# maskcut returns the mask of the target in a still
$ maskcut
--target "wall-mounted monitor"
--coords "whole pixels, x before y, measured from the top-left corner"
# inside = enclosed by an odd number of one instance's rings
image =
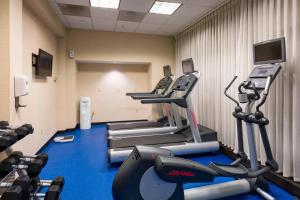
[[[271,40],[270,40],[258,43],[253,46],[254,63],[255,65],[264,64],[271,64],[284,62],[287,60],[286,59],[285,38],[279,38]]]
[[[163,67],[164,76],[172,76],[171,67],[168,65],[167,65]]]
[[[193,59],[191,58],[187,58],[189,59],[182,60],[182,66],[183,74],[189,74],[194,72],[195,70],[194,71],[194,66]]]
[[[36,69],[36,75],[42,77],[52,76],[52,72],[53,56],[45,51],[41,49],[39,49],[39,53],[37,58]]]

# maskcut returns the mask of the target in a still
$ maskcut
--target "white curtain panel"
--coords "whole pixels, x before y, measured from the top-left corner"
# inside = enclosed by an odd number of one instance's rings
[[[226,98],[223,93],[226,86],[235,75],[239,75],[237,80],[230,90],[230,94],[237,97],[237,87],[240,82],[246,79],[253,68],[253,61],[252,44],[262,41],[282,37],[286,37],[287,62],[282,64],[282,70],[273,84],[267,101],[263,109],[265,116],[269,118],[268,133],[274,155],[279,164],[281,173],[287,177],[293,177],[295,181],[300,181],[300,57],[300,0],[232,0],[209,15],[187,30],[176,37],[176,56],[177,74],[181,74],[181,60],[191,57],[194,59],[195,65],[201,76],[197,87],[192,96],[198,121],[202,124],[216,130],[220,141],[226,145],[236,150],[236,129],[235,120],[232,115],[235,106],[233,102]],[[265,158],[264,150],[258,132],[258,128],[256,128],[257,150],[260,159],[264,164]]]

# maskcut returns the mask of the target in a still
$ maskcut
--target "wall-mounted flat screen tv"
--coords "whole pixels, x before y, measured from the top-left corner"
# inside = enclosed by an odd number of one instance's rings
[[[182,69],[184,74],[189,74],[194,72],[195,70],[194,71],[194,66],[193,59],[191,58],[187,58],[189,59],[182,60]]]
[[[172,76],[171,69],[172,68],[168,65],[167,65],[163,66],[164,77],[165,76]]]
[[[254,63],[255,65],[264,64],[269,64],[285,62],[286,60],[285,37],[281,38],[279,38],[262,42],[260,43],[254,44],[253,52],[254,56]]]
[[[45,51],[41,49],[39,49],[39,52],[37,60],[36,69],[36,75],[42,77],[52,76],[52,72],[53,56]]]

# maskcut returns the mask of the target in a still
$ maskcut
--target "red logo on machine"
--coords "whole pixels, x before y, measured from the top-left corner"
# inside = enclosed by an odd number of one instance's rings
[[[185,171],[174,170],[170,171],[167,175],[169,176],[176,177],[180,176],[183,177],[192,177],[196,176],[194,173]]]

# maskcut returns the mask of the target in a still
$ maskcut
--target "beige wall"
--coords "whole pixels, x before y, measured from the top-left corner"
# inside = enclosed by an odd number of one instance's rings
[[[151,113],[151,108],[149,105],[141,104],[140,101],[134,100],[130,97],[126,96],[126,92],[136,92],[149,91],[149,87],[148,65],[130,64],[78,64],[77,81],[77,96],[78,102],[81,96],[87,96],[91,97],[92,101],[93,122],[118,121],[140,119],[146,119],[150,117]]]
[[[32,154],[39,150],[58,129],[57,122],[57,97],[59,93],[57,89],[57,82],[54,81],[54,77],[58,76],[59,71],[58,68],[64,68],[62,60],[65,60],[65,54],[58,56],[58,54],[65,51],[63,40],[59,38],[62,25],[58,26],[58,31],[54,33],[54,26],[50,27],[46,20],[53,21],[57,21],[50,8],[46,0],[37,2],[37,7],[42,8],[40,11],[34,10],[28,5],[28,1],[14,0],[10,0],[9,9],[9,26],[10,34],[9,47],[10,53],[9,62],[10,76],[7,76],[10,81],[8,86],[10,107],[8,106],[10,116],[8,120],[10,124],[15,126],[27,123],[32,123],[35,129],[33,134],[24,138],[13,146],[13,150],[20,150],[25,153]],[[45,79],[36,78],[34,69],[31,64],[31,53],[38,53],[39,48],[43,49],[52,54],[54,58],[53,67],[53,77]],[[16,112],[14,105],[14,74],[26,75],[29,80],[29,95],[21,98],[21,103],[28,106],[25,108],[21,108]],[[53,16],[47,19],[39,17],[38,12],[43,12],[47,16]]]
[[[53,12],[46,0],[0,0],[0,28],[1,32],[0,39],[0,120],[8,120],[13,125],[19,125],[25,123],[33,123],[35,130],[34,134],[26,138],[14,145],[14,149],[20,150],[26,153],[35,153],[56,131],[74,127],[77,122],[78,105],[77,92],[77,60],[101,61],[132,62],[151,63],[147,69],[148,75],[148,87],[153,87],[158,80],[162,77],[162,66],[168,64],[174,66],[175,57],[174,46],[174,38],[166,36],[156,36],[137,34],[79,30],[69,30],[65,33],[65,29]],[[45,79],[40,79],[34,76],[34,72],[31,63],[31,53],[37,53],[39,48],[43,49],[54,55],[53,72],[53,77]],[[14,74],[23,74],[28,76],[30,84],[29,96],[22,97],[21,103],[28,106],[17,111],[14,109]],[[75,49],[75,59],[68,59],[66,52],[67,49]]]
[[[10,109],[9,111],[10,103],[9,97],[10,95],[10,85],[9,87],[10,81],[9,82],[10,72],[10,45],[9,40],[10,42],[9,31],[9,0],[1,0],[0,3],[0,57],[0,109],[0,120],[9,120],[10,118]]]
[[[66,117],[68,126],[72,127],[77,123],[76,112],[78,113],[78,102],[76,102],[76,60],[82,60],[95,62],[100,61],[129,62],[135,62],[150,63],[149,71],[150,83],[150,87],[153,87],[162,76],[162,66],[168,64],[174,67],[175,57],[175,52],[174,48],[175,42],[173,37],[165,36],[159,36],[140,34],[97,31],[73,30],[68,30],[67,35],[67,49],[71,49],[75,50],[75,59],[67,59],[67,70],[66,75],[68,80],[67,81],[68,100],[67,111],[68,117]]]

